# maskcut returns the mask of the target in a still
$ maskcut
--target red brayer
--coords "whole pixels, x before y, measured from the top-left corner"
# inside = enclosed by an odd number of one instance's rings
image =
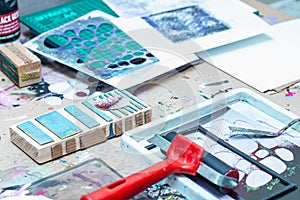
[[[160,181],[166,177],[174,173],[183,173],[192,175],[196,175],[197,170],[201,163],[203,159],[204,153],[204,149],[198,145],[188,139],[182,135],[178,134],[175,138],[171,144],[167,152],[167,159],[157,163],[143,170],[133,174],[129,176],[116,181],[100,189],[89,194],[82,196],[80,200],[124,200],[129,199],[133,197],[137,194],[143,191],[152,185]]]

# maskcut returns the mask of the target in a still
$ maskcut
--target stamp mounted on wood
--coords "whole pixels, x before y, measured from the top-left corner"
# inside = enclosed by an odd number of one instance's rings
[[[0,47],[0,68],[18,87],[22,87],[34,84],[40,82],[42,78],[41,75],[41,62],[39,58],[32,53],[25,47],[20,43],[13,43]]]
[[[69,105],[60,109],[46,113],[42,115],[14,125],[10,127],[10,137],[12,142],[38,163],[43,163],[73,152],[92,146],[105,141],[110,138],[121,135],[126,131],[142,125],[151,121],[151,108],[146,104],[125,90],[113,90],[93,98],[75,104]]]

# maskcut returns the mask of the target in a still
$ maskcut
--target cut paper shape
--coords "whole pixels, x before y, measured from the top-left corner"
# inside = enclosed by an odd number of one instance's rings
[[[257,156],[259,158],[264,158],[269,155],[269,152],[267,150],[261,149],[262,150],[258,150],[255,154],[255,156]]]
[[[258,148],[258,144],[253,140],[244,136],[239,136],[241,137],[235,137],[231,139],[229,139],[229,144],[230,144],[243,152],[247,154],[249,154],[253,152]]]
[[[278,148],[274,150],[276,151],[275,152],[282,160],[287,161],[292,161],[294,160],[294,156],[292,152],[289,150],[285,148]]]
[[[272,180],[272,176],[265,172],[260,170],[255,170],[251,172],[250,173],[246,179],[246,184],[250,187],[255,188],[260,187],[266,184]]]
[[[260,162],[271,169],[280,174],[281,173],[282,173],[286,170],[287,166],[284,162],[277,158],[273,156],[269,156],[262,160]]]

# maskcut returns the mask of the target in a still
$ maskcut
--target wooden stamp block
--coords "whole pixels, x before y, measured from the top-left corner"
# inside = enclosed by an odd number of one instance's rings
[[[19,43],[10,44],[0,47],[0,68],[18,87],[22,87],[34,84],[40,82],[42,78],[41,75],[41,62],[39,58],[32,53],[25,47]]]
[[[124,132],[151,121],[151,108],[143,102],[123,90],[114,90],[99,96],[99,100],[110,100],[110,98],[116,99],[122,101],[121,105],[105,109],[99,108],[98,102],[94,99],[90,99],[55,110],[33,118],[10,127],[11,141],[38,163],[43,163],[60,157],[78,150],[87,148],[105,141],[110,138],[122,135]]]

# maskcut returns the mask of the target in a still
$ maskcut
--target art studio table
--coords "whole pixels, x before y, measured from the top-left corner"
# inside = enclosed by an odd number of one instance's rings
[[[26,94],[10,94],[17,89],[6,76],[1,73],[0,83],[1,91],[0,95],[5,95],[5,100],[6,104],[0,110],[1,117],[0,124],[0,187],[16,186],[34,182],[46,177],[79,165],[84,162],[95,158],[99,158],[105,162],[109,167],[123,176],[133,173],[142,169],[145,165],[136,156],[121,150],[120,145],[121,137],[113,138],[103,143],[94,146],[85,150],[79,151],[43,164],[39,165],[18,148],[10,142],[9,127],[14,124],[39,115],[49,111],[58,109],[82,100],[83,99],[64,98],[58,105],[48,103],[45,98],[36,98]],[[237,88],[247,88],[260,95],[274,102],[297,115],[300,115],[299,94],[299,88],[294,88],[290,91],[284,90],[276,94],[261,93],[229,75],[219,70],[215,67],[205,62],[203,62],[179,73],[167,74],[156,79],[127,90],[151,106],[152,110],[152,121],[160,119],[189,107],[205,101],[209,99],[220,98],[226,93]],[[49,61],[43,64],[43,77],[50,85],[60,82],[65,82],[69,80],[80,80],[91,86],[90,95],[95,92],[98,81],[83,74],[79,73],[57,63]],[[59,189],[67,193],[77,190],[85,191],[86,188],[69,188],[66,184]],[[82,178],[82,181],[90,181]]]

